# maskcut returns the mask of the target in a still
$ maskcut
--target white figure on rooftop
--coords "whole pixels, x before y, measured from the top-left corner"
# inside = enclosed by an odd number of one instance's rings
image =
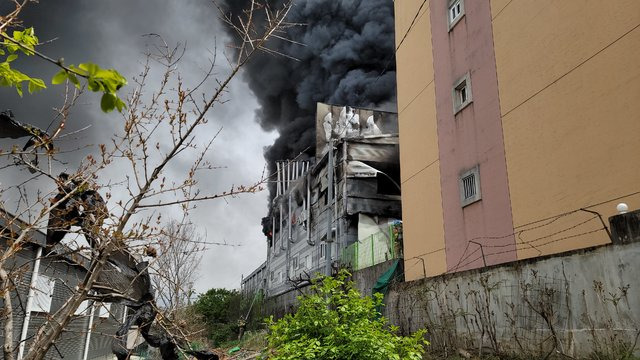
[[[354,111],[351,116],[347,119],[346,130],[346,136],[349,137],[354,137],[359,135],[360,131],[360,118],[359,114]]]
[[[344,137],[346,131],[348,118],[352,115],[352,111],[350,107],[346,106],[344,106],[341,110],[339,116],[339,117],[335,125],[334,133],[338,136],[338,138]]]
[[[381,135],[382,133],[378,126],[375,124],[373,115],[372,115],[367,118],[365,127],[360,134],[364,136],[369,135]]]
[[[325,135],[325,139],[328,143],[329,142],[332,136],[332,126],[333,128],[332,119],[332,114],[330,110],[325,116],[323,120],[323,127]]]

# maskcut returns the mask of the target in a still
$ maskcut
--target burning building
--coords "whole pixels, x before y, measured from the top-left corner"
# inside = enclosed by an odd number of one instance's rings
[[[288,22],[300,25],[283,28],[279,36],[268,43],[269,53],[257,54],[243,69],[243,77],[255,96],[259,106],[254,118],[262,128],[268,131],[277,130],[279,135],[273,144],[265,149],[264,155],[269,167],[269,173],[276,173],[275,163],[282,159],[291,159],[302,152],[309,157],[313,157],[313,146],[316,136],[314,125],[317,101],[335,104],[347,104],[357,107],[395,111],[396,77],[394,55],[394,17],[393,0],[355,0],[347,1],[317,0],[313,1],[294,2],[287,18]],[[252,3],[248,0],[224,0],[219,3],[232,19],[237,19]],[[268,2],[272,10],[281,6],[287,1],[276,0]],[[226,29],[238,46],[242,40],[234,38],[236,32],[231,28]],[[276,195],[275,183],[270,183],[269,189],[271,197]],[[256,18],[255,22],[258,27],[262,18]],[[274,52],[285,56],[273,56]]]
[[[263,288],[269,297],[281,294],[305,283],[317,273],[329,274],[342,266],[355,270],[373,265],[399,256],[398,232],[401,216],[397,114],[392,113],[318,103],[316,115],[316,156],[311,159],[290,159],[276,162],[276,192],[270,206],[270,216],[262,220],[268,243],[267,262],[242,281],[244,291],[249,292]]]

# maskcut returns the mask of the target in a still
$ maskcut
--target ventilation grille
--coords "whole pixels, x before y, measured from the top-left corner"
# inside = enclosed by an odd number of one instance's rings
[[[471,173],[461,179],[462,183],[463,191],[463,197],[465,200],[474,198],[476,195],[476,182],[475,173]]]

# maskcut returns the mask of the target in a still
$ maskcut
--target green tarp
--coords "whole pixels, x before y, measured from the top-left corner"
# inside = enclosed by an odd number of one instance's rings
[[[400,259],[395,259],[389,269],[382,274],[378,279],[372,290],[372,295],[375,295],[376,293],[380,293],[384,296],[387,294],[389,285],[394,279],[397,275],[402,275],[402,270],[400,267]],[[382,315],[382,308],[380,305],[376,310]]]
[[[382,293],[380,294],[386,295],[390,283],[397,274],[395,273],[399,273],[399,267],[400,259],[396,259],[392,264],[388,270],[379,277],[377,281],[372,290],[372,294],[378,293]]]

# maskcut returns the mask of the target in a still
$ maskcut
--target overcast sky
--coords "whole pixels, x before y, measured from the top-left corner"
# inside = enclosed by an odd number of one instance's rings
[[[169,44],[186,43],[187,49],[179,68],[187,84],[195,84],[204,72],[213,51],[221,52],[228,40],[220,27],[216,10],[209,1],[131,0],[89,1],[57,0],[32,4],[22,15],[25,26],[34,26],[41,41],[54,40],[39,49],[53,58],[64,57],[66,64],[94,62],[105,68],[114,67],[129,79],[142,70],[145,47],[149,40],[141,35],[152,33],[161,35]],[[200,231],[211,242],[225,242],[235,246],[211,246],[203,258],[195,290],[202,292],[214,287],[239,288],[241,274],[247,275],[266,259],[266,245],[259,220],[267,213],[267,191],[261,193],[200,204],[190,217]],[[199,135],[213,135],[219,128],[224,127],[208,159],[215,165],[224,167],[202,181],[201,187],[207,190],[220,191],[226,190],[233,184],[246,184],[260,177],[264,167],[263,148],[273,143],[277,133],[264,131],[254,120],[254,113],[258,105],[247,85],[238,77],[233,83],[227,96],[229,102],[216,108],[211,114],[210,121]],[[99,109],[99,94],[86,93],[74,109],[66,131],[71,131],[91,125],[78,139],[57,145],[64,149],[72,149],[78,144],[97,144],[106,140],[105,134],[112,134],[114,129],[122,126],[122,118],[117,114],[102,114]],[[62,87],[49,85],[49,89],[37,94],[18,97],[12,89],[0,89],[0,110],[12,109],[17,120],[30,123],[46,128],[53,117],[52,107],[61,105]],[[21,70],[49,81],[56,71],[55,67],[37,60],[30,60],[14,64]],[[74,172],[81,157],[96,148],[90,147],[64,157],[67,163],[54,165],[54,173],[62,171]],[[25,172],[17,172],[15,168],[0,169],[0,181],[3,187],[17,184],[29,175]],[[0,142],[0,149],[14,144],[23,146],[25,139]],[[39,185],[49,191],[55,187],[50,181],[42,181]],[[17,199],[16,195],[5,194],[2,199],[7,204]],[[166,210],[166,217],[179,215],[171,210]],[[184,170],[178,165],[168,171],[180,172]],[[6,13],[8,6],[8,2],[2,4],[2,14]],[[227,68],[221,67],[217,70],[222,76]],[[114,179],[123,174],[112,173]],[[122,91],[129,92],[130,86]]]

